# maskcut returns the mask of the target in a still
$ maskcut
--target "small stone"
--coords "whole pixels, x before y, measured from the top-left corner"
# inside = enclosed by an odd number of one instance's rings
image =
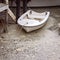
[[[1,50],[2,49],[5,47],[1,46]]]
[[[16,49],[16,51],[23,51],[21,50],[23,49],[20,48]]]
[[[4,38],[2,35],[1,38]]]
[[[58,27],[60,28],[60,23],[58,23]]]

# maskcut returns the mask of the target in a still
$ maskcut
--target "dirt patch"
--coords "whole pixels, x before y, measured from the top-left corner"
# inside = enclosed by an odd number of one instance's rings
[[[52,17],[56,20],[55,21],[53,25],[48,28],[49,30],[53,31],[57,31],[60,36],[60,15],[52,15],[54,16],[50,16]]]

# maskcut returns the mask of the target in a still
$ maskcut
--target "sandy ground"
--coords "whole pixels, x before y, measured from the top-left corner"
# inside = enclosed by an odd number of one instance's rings
[[[45,26],[40,29],[37,30],[29,33],[27,33],[22,29],[21,31],[21,27],[20,27],[16,24],[9,24],[8,29],[8,33],[6,33],[0,34],[0,60],[60,60],[60,37],[59,32],[60,32],[58,27],[57,26],[57,25],[60,21],[60,8],[56,8],[58,7],[54,8],[44,8],[40,9],[42,8],[36,9],[32,9],[37,11],[38,11],[38,12],[47,10],[51,12],[50,16]]]

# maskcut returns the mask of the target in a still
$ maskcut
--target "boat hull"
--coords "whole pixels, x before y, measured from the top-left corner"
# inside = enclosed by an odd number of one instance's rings
[[[36,26],[25,26],[21,27],[27,32],[30,32],[38,29],[42,27],[47,23],[45,22],[46,23]]]
[[[25,17],[26,14],[29,14],[29,11],[24,14],[18,19],[18,23],[19,25],[22,26],[23,29],[27,32],[30,32],[38,29],[44,26],[45,25],[48,19],[50,12],[48,12],[48,15],[46,16],[47,17],[38,24],[37,25],[31,25],[31,24],[30,25],[25,25],[25,23],[22,20],[23,20],[23,18]],[[38,15],[38,13],[36,13],[34,12],[36,14]],[[28,20],[24,20],[24,21],[28,21]],[[32,19],[32,22],[34,23]],[[21,20],[21,22],[19,22]],[[22,24],[21,23],[22,22]],[[40,14],[39,14],[40,15]],[[43,14],[42,14],[43,15]],[[23,23],[24,23],[24,24]],[[23,25],[22,25],[23,24]]]

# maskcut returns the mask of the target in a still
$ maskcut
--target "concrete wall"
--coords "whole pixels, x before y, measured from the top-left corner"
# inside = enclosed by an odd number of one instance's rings
[[[33,0],[27,5],[30,6],[53,6],[60,5],[60,0]]]

